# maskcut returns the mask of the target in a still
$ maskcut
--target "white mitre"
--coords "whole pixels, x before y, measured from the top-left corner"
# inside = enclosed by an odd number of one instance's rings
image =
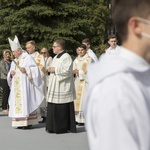
[[[22,49],[17,36],[15,35],[14,41],[12,41],[9,37],[8,40],[12,51],[15,51],[19,49]]]

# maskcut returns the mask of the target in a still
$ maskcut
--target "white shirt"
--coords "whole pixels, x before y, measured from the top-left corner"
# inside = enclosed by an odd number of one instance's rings
[[[93,51],[94,50],[89,49],[87,52],[88,56],[90,56],[94,62],[97,62],[98,61],[97,57]]]
[[[148,63],[143,59],[137,55],[126,49],[122,47],[120,52],[117,56],[113,56],[109,57],[107,55],[103,56],[101,60],[96,65],[92,65],[88,72],[89,74],[89,80],[90,86],[87,98],[84,105],[85,111],[86,125],[88,136],[90,150],[150,150],[150,67]],[[93,70],[93,72],[90,71]]]
[[[118,55],[120,51],[120,46],[117,45],[115,48],[111,47],[110,47],[106,50],[106,54],[113,55]]]
[[[52,57],[45,57],[44,60],[45,58],[46,68],[45,66],[46,70],[50,68],[51,66],[52,61]]]
[[[55,73],[50,73],[48,89],[47,96],[47,100],[48,102],[58,104],[58,103],[61,104],[73,102],[75,99],[75,89],[73,75],[72,71],[73,69],[73,64],[72,59],[68,53],[64,53],[61,57],[58,58],[57,55],[54,57],[51,65],[53,67],[55,67]]]
[[[41,76],[43,78],[45,78],[45,68],[46,70],[45,65],[46,65],[45,61],[44,56],[39,54],[39,52],[35,51],[34,53],[30,54],[34,59],[38,66],[40,70]]]

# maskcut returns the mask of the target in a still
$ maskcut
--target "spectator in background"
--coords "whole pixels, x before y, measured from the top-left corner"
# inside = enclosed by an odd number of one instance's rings
[[[90,56],[92,58],[93,62],[97,62],[98,61],[97,57],[91,48],[91,44],[89,39],[84,39],[81,41],[83,42],[81,43],[86,45],[86,49],[88,56]]]
[[[105,49],[106,53],[107,54],[111,55],[115,55],[119,54],[120,50],[120,46],[117,45],[117,39],[116,35],[110,35],[108,38],[108,43],[110,47],[106,50]]]
[[[7,82],[7,75],[9,71],[11,63],[12,52],[10,50],[6,49],[4,50],[3,51],[3,58],[0,62],[0,79],[2,87],[3,92],[2,93],[2,112],[6,114],[8,114],[8,101],[10,90],[10,89]]]

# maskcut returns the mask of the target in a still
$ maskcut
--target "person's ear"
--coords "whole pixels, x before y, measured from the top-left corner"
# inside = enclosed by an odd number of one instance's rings
[[[137,19],[137,17],[131,17],[128,22],[128,28],[135,34],[139,36],[140,34],[141,36],[141,21],[140,23]]]

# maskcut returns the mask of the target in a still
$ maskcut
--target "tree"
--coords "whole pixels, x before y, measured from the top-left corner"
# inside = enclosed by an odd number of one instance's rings
[[[93,0],[91,4],[91,0],[86,0],[86,6],[87,6],[89,10],[89,15],[88,13],[89,21],[89,30],[90,32],[88,36],[93,44],[95,49],[100,50],[100,49],[104,50],[103,47],[105,47],[107,36],[108,38],[108,33],[111,26],[112,26],[111,15],[110,17],[110,12],[109,8],[110,0]],[[91,7],[88,7],[89,5]],[[97,53],[99,53],[98,50]]]
[[[15,34],[18,36],[23,48],[26,42],[31,39],[36,41],[38,49],[45,47],[51,48],[53,39],[62,38],[67,41],[67,49],[69,53],[75,54],[75,50],[77,46],[82,40],[84,38],[90,38],[92,43],[93,43],[94,47],[99,47],[100,44],[103,43],[107,35],[107,31],[109,27],[108,23],[110,19],[109,14],[108,4],[105,2],[110,0],[93,0],[92,4],[90,0],[82,0],[78,1],[72,0],[29,0],[16,0],[10,1],[4,0],[0,0],[0,17],[4,19],[0,19],[0,49],[8,47],[8,37],[13,38]]]

